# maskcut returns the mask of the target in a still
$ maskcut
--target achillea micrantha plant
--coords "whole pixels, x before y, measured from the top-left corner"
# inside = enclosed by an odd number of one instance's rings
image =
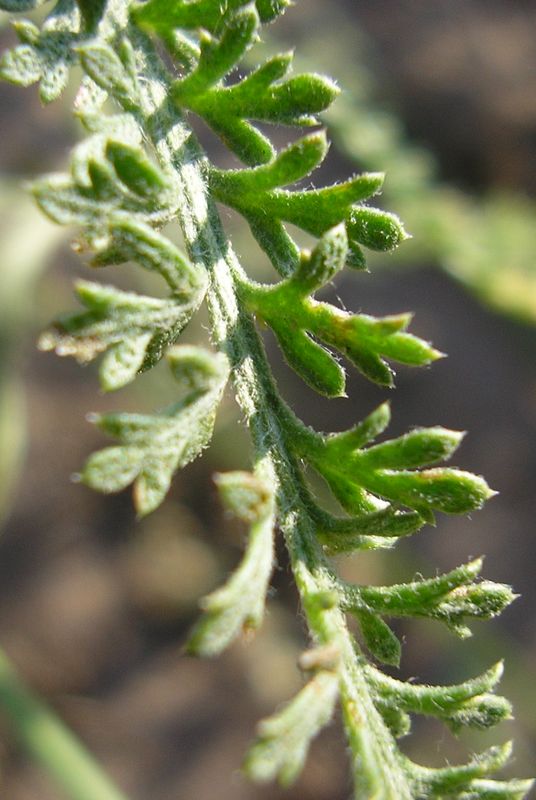
[[[118,492],[133,483],[136,511],[147,515],[163,501],[175,471],[196,458],[208,444],[223,389],[230,380],[254,443],[253,471],[221,474],[217,481],[224,502],[251,526],[243,561],[225,585],[203,600],[204,613],[188,641],[190,653],[215,656],[244,630],[260,626],[274,558],[273,540],[276,527],[283,535],[312,640],[300,663],[308,678],[300,693],[275,715],[261,722],[244,768],[253,779],[292,782],[302,769],[310,742],[340,705],[349,748],[356,798],[464,798],[523,798],[531,782],[490,778],[508,761],[511,745],[493,747],[461,765],[432,769],[413,763],[398,749],[397,738],[409,731],[411,713],[436,716],[455,730],[465,726],[488,728],[511,714],[508,702],[492,693],[503,671],[500,664],[458,686],[430,686],[400,681],[382,672],[381,664],[398,665],[401,647],[388,622],[392,618],[414,616],[439,620],[461,637],[469,635],[468,622],[497,615],[514,597],[508,586],[479,579],[480,558],[443,575],[392,586],[350,585],[337,576],[329,556],[391,546],[433,520],[435,513],[465,514],[479,508],[492,494],[483,478],[439,464],[452,455],[463,436],[440,427],[416,429],[401,437],[373,443],[389,425],[389,406],[385,403],[348,431],[324,434],[304,426],[280,396],[256,328],[261,323],[271,328],[288,363],[314,391],[329,397],[345,395],[345,372],[334,352],[366,378],[388,388],[393,384],[392,362],[421,367],[442,355],[426,342],[407,332],[410,314],[378,318],[348,312],[314,297],[342,268],[365,269],[367,250],[392,251],[407,237],[398,217],[367,204],[382,187],[382,174],[362,174],[323,189],[287,188],[308,176],[323,160],[329,146],[316,118],[339,93],[333,81],[316,74],[291,74],[292,54],[275,55],[244,76],[235,70],[266,24],[283,14],[289,0],[58,0],[40,26],[20,18],[13,22],[21,43],[2,57],[1,76],[23,86],[39,81],[43,103],[60,95],[75,64],[82,68],[74,110],[88,135],[73,151],[69,173],[46,176],[32,187],[39,206],[56,223],[77,227],[81,250],[91,251],[93,266],[132,262],[161,276],[168,293],[163,297],[143,296],[98,283],[80,281],[75,289],[83,308],[58,320],[40,345],[86,362],[101,355],[100,380],[105,391],[118,390],[165,358],[177,383],[178,401],[158,414],[115,413],[98,416],[94,422],[118,443],[90,457],[81,475],[87,485],[104,492]],[[216,202],[239,211],[280,277],[270,286],[253,281],[238,260],[221,223]],[[189,126],[192,115],[200,116],[244,165],[227,171],[215,167]],[[208,305],[213,350],[175,344],[203,301]],[[257,122],[315,128],[278,152]],[[329,513],[317,500],[304,472],[307,467],[322,476],[340,506],[340,514]],[[286,227],[287,222],[317,238],[312,250],[300,249]],[[172,220],[180,223],[187,253],[182,253],[162,231]],[[41,5],[41,0],[1,0],[0,8],[19,13]],[[358,621],[359,643],[348,628],[348,616]]]

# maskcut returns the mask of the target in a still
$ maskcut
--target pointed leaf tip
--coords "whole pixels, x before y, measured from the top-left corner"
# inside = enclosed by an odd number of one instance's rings
[[[366,609],[361,608],[352,610],[360,624],[361,631],[367,647],[374,656],[380,661],[391,666],[399,667],[401,654],[401,645],[399,640],[390,627],[385,623],[381,617]]]
[[[244,763],[244,772],[254,780],[265,782],[277,778],[283,786],[290,786],[298,776],[304,764],[311,741],[323,727],[329,723],[338,694],[338,677],[334,672],[320,670],[281,711],[259,723],[257,739],[249,750]]]

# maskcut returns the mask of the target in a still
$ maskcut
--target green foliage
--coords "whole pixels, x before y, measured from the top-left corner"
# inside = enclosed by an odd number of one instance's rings
[[[40,340],[40,348],[44,350],[55,349],[58,355],[73,355],[81,364],[89,361],[106,349],[107,354],[101,367],[100,376],[102,388],[107,391],[118,389],[134,379],[138,373],[153,368],[169,345],[174,343],[196,309],[200,298],[195,295],[192,302],[183,304],[173,299],[165,300],[124,292],[115,288],[79,280],[76,289],[77,295],[88,311],[67,316],[57,322],[55,330],[43,335]]]
[[[216,412],[229,373],[253,440],[255,472],[221,475],[217,481],[224,502],[251,527],[243,560],[226,584],[203,600],[204,613],[187,645],[192,653],[216,655],[240,633],[260,625],[273,559],[273,528],[276,515],[287,546],[313,644],[300,663],[312,676],[293,701],[262,724],[246,762],[246,771],[256,779],[295,780],[304,762],[311,738],[328,722],[339,699],[350,750],[356,798],[380,797],[386,799],[523,797],[531,782],[495,782],[488,777],[508,760],[509,747],[493,748],[463,765],[428,770],[403,757],[394,739],[409,731],[411,713],[439,716],[452,727],[489,727],[510,714],[509,703],[493,694],[501,667],[454,687],[425,687],[389,678],[370,662],[347,626],[347,614],[357,619],[363,643],[375,660],[398,665],[402,647],[385,619],[402,616],[426,617],[443,622],[458,635],[468,635],[467,620],[496,616],[515,597],[507,586],[479,580],[480,559],[437,577],[393,586],[349,586],[336,575],[328,554],[389,547],[434,519],[435,512],[464,514],[480,507],[493,493],[481,477],[438,465],[454,453],[463,435],[438,427],[414,430],[396,439],[370,444],[388,426],[390,411],[385,403],[349,431],[325,435],[305,427],[279,396],[253,318],[271,326],[290,365],[317,391],[330,397],[344,394],[346,376],[331,351],[336,350],[366,377],[385,387],[394,384],[390,361],[416,366],[430,363],[442,354],[406,330],[411,318],[407,313],[381,318],[349,313],[312,297],[344,267],[365,268],[364,249],[393,251],[407,236],[397,216],[366,204],[383,184],[380,173],[357,175],[342,184],[318,189],[288,189],[319,165],[328,151],[324,134],[316,132],[278,152],[256,122],[311,126],[339,92],[331,80],[312,73],[290,75],[292,55],[278,54],[239,79],[233,72],[261,33],[261,26],[285,11],[286,0],[191,0],[110,1],[98,4],[59,2],[39,30],[22,23],[24,44],[4,56],[3,76],[24,85],[41,78],[45,100],[52,99],[62,81],[49,78],[76,62],[84,74],[74,108],[89,136],[74,150],[70,173],[38,180],[33,191],[42,210],[57,223],[79,226],[79,248],[92,251],[94,267],[131,261],[162,276],[171,292],[167,299],[148,297],[83,281],[76,290],[85,309],[60,319],[41,344],[84,361],[105,352],[100,378],[105,389],[118,389],[165,356],[180,387],[180,400],[158,414],[113,413],[94,418],[100,428],[119,441],[89,458],[81,479],[103,492],[117,492],[133,482],[137,512],[147,514],[163,501],[175,470],[193,460],[210,441]],[[215,200],[241,212],[282,279],[271,286],[254,283],[243,271],[219,222]],[[215,168],[198,145],[187,119],[192,112],[202,117],[246,166],[226,172]],[[171,347],[206,295],[215,354],[197,347]],[[324,510],[307,482],[306,465],[322,475],[340,506],[340,516]],[[320,240],[311,251],[301,251],[286,227],[288,222]],[[188,258],[170,242],[162,228],[175,219],[180,222]],[[73,24],[59,39],[49,36],[50,22],[68,11]],[[179,71],[169,71],[150,37],[158,36]]]
[[[187,647],[188,652],[195,655],[210,656],[219,654],[232,642],[241,631],[251,631],[257,629],[262,622],[266,600],[266,595],[273,566],[274,499],[269,486],[253,474],[241,472],[218,475],[216,481],[224,503],[235,515],[250,523],[250,530],[248,542],[243,560],[226,584],[202,600],[201,605],[205,613],[191,634]]]
[[[94,420],[103,431],[120,440],[120,445],[99,451],[89,459],[82,474],[82,480],[93,488],[107,493],[120,491],[134,481],[134,503],[140,515],[149,513],[159,506],[167,493],[174,472],[197,457],[211,439],[217,407],[228,376],[227,360],[223,354],[213,355],[200,348],[182,346],[168,351],[167,358],[172,372],[183,391],[183,398],[165,411],[155,415],[122,413],[97,416]]]
[[[64,90],[69,77],[69,72],[76,60],[73,48],[77,44],[81,31],[81,21],[80,12],[75,0],[64,0],[59,2],[47,17],[41,28],[26,20],[14,22],[14,26],[21,44],[5,54],[0,64],[0,75],[3,79],[22,86],[27,86],[40,81],[40,98],[44,104],[55,100]],[[1,8],[8,11],[26,11],[40,4],[38,0],[2,2]]]
[[[441,355],[421,340],[404,332],[411,319],[410,315],[405,314],[378,319],[363,315],[352,315],[325,303],[316,302],[309,295],[328,281],[343,267],[348,257],[347,235],[344,227],[340,226],[327,232],[312,254],[303,253],[298,267],[290,278],[270,287],[244,283],[242,293],[247,306],[273,329],[287,361],[311,387],[328,396],[344,396],[345,380],[343,370],[335,359],[314,340],[319,340],[337,349],[367,377],[378,384],[391,387],[393,383],[393,374],[382,356],[410,365],[426,365]]]
[[[309,743],[326,724],[330,721],[338,695],[337,678],[335,671],[319,670],[289,704],[280,712],[260,722],[258,726],[258,738],[250,749],[244,767],[247,774],[256,781],[268,781],[278,777],[282,785],[287,786],[294,782],[303,767],[307,754]]]

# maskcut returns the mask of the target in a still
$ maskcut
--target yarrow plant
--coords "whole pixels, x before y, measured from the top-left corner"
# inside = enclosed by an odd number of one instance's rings
[[[133,483],[137,513],[146,515],[162,504],[176,470],[195,459],[210,441],[217,409],[227,382],[231,381],[253,442],[253,471],[222,474],[216,480],[224,503],[251,526],[243,562],[225,585],[201,601],[205,611],[188,641],[191,654],[215,656],[244,630],[260,626],[274,560],[274,530],[283,534],[312,642],[299,663],[309,680],[282,710],[260,723],[257,738],[246,757],[245,770],[253,779],[291,783],[302,769],[311,739],[329,722],[339,702],[348,741],[356,798],[461,798],[523,798],[532,782],[491,778],[509,759],[511,745],[493,747],[462,765],[433,769],[414,763],[399,750],[396,739],[409,731],[411,713],[442,718],[452,729],[489,727],[510,716],[510,703],[492,693],[503,672],[501,663],[458,686],[432,686],[400,681],[382,671],[381,664],[398,666],[402,646],[387,621],[399,617],[426,617],[441,621],[458,636],[469,636],[468,621],[495,616],[515,598],[508,586],[479,579],[480,558],[440,576],[392,586],[349,585],[337,575],[329,556],[392,546],[434,519],[434,513],[465,514],[479,508],[493,493],[481,477],[438,465],[453,454],[463,435],[440,427],[416,429],[398,438],[373,443],[389,425],[390,409],[385,403],[348,431],[324,434],[305,426],[282,399],[274,380],[256,325],[270,326],[288,363],[313,390],[331,398],[345,395],[345,372],[334,351],[371,381],[389,388],[393,383],[392,361],[413,366],[427,365],[442,355],[426,342],[407,332],[410,314],[378,318],[348,312],[314,297],[342,268],[365,269],[365,250],[392,251],[407,237],[398,217],[367,204],[382,187],[382,174],[363,174],[321,189],[287,188],[308,176],[323,161],[329,145],[317,119],[339,93],[333,81],[316,74],[291,74],[292,54],[275,55],[245,75],[235,71],[263,28],[285,11],[288,0],[59,0],[40,24],[17,18],[13,23],[21,43],[2,57],[2,78],[24,86],[37,82],[44,103],[59,97],[74,66],[82,67],[74,111],[88,135],[73,151],[69,173],[46,176],[32,187],[37,203],[54,222],[79,228],[78,248],[90,252],[95,268],[130,261],[159,275],[169,291],[165,297],[150,297],[83,280],[75,287],[82,309],[60,318],[41,340],[41,347],[87,362],[101,355],[100,380],[105,391],[118,390],[165,358],[178,385],[178,401],[158,414],[113,413],[96,416],[94,422],[118,443],[91,456],[82,471],[83,481],[100,492],[117,492]],[[269,286],[252,280],[240,264],[220,222],[216,202],[239,211],[280,277]],[[238,169],[219,170],[198,143],[189,121],[200,116],[243,165]],[[213,350],[175,343],[204,300],[208,305]],[[316,129],[278,152],[258,122]],[[338,515],[326,510],[316,498],[305,469],[321,475],[340,507]],[[38,0],[1,0],[0,9],[21,13],[45,4]],[[318,240],[311,250],[300,249],[287,227],[288,222]],[[187,253],[182,253],[163,231],[172,220],[180,223]],[[350,616],[358,622],[359,643],[347,625]]]

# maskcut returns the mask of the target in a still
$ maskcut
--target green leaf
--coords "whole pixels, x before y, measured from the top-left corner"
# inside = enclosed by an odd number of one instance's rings
[[[413,534],[423,526],[425,520],[415,512],[399,512],[389,506],[381,511],[364,513],[356,517],[339,518],[325,513],[317,514],[318,537],[330,555],[349,553],[361,550],[388,548],[393,547],[399,538]]]
[[[218,475],[216,481],[224,502],[235,513],[250,524],[249,536],[245,554],[241,563],[224,586],[204,598],[200,604],[205,613],[195,627],[189,638],[186,648],[191,655],[214,656],[220,653],[243,631],[248,633],[258,628],[262,621],[268,586],[274,559],[273,533],[274,529],[274,504],[270,486],[253,474],[241,472]]]
[[[401,646],[399,641],[389,626],[379,617],[379,616],[366,609],[353,610],[354,615],[358,619],[362,635],[366,645],[374,657],[383,663],[394,666],[399,666],[401,654]]]
[[[195,68],[184,78],[176,82],[173,86],[173,97],[178,104],[188,104],[189,98],[194,98],[204,93],[220,81],[237,64],[254,41],[259,22],[258,16],[253,6],[249,6],[233,15],[225,26],[220,39],[214,39],[207,35],[201,38],[201,47],[199,59]]]
[[[289,185],[305,177],[323,161],[328,149],[328,143],[324,132],[318,132],[298,140],[283,150],[268,163],[252,169],[240,169],[228,171],[211,169],[211,181],[214,186],[220,185],[223,191],[246,194],[269,191],[278,187]]]
[[[125,110],[136,110],[140,103],[140,97],[135,75],[131,74],[115,51],[111,46],[98,40],[82,44],[76,48],[84,69],[97,85],[118,100]]]
[[[349,240],[356,241],[372,250],[387,251],[393,250],[403,241],[409,237],[400,220],[396,215],[375,208],[363,207],[352,207],[347,223]]]
[[[329,435],[327,439],[327,445],[332,454],[336,451],[342,454],[348,453],[361,448],[375,439],[388,427],[391,419],[390,404],[387,402],[382,404],[361,422],[351,429],[342,433]]]
[[[330,353],[324,348],[313,340],[303,331],[293,332],[291,336],[283,327],[274,327],[274,331],[286,361],[307,384],[320,394],[330,397],[340,397],[345,396],[345,375],[343,370]]]
[[[247,754],[244,766],[245,773],[252,779],[264,782],[272,780],[277,777],[283,786],[288,786],[296,779],[302,768],[311,741],[323,727],[329,723],[338,694],[338,677],[333,671],[319,671],[283,710],[259,723],[257,739]]]
[[[371,496],[413,509],[423,519],[433,522],[432,510],[447,513],[464,513],[481,507],[484,502],[495,494],[483,479],[470,473],[450,468],[435,468],[422,470],[408,469],[425,465],[450,457],[462,439],[462,434],[441,428],[418,429],[396,439],[364,449],[358,447],[383,430],[389,419],[389,408],[383,404],[360,425],[348,431],[330,436],[319,436],[313,441],[308,437],[301,437],[294,445],[299,456],[306,459],[327,481],[333,493],[349,513],[362,514],[377,510],[366,503]]]
[[[74,356],[81,364],[92,360],[102,352],[108,351],[100,370],[101,386],[106,391],[116,390],[133,380],[137,373],[150,369],[162,358],[168,347],[174,343],[198,307],[203,297],[203,291],[193,292],[187,303],[175,298],[163,300],[121,291],[113,287],[82,281],[75,285],[78,297],[88,311],[65,316],[57,321],[54,328],[41,337],[39,344],[41,350],[55,350],[56,354]]]
[[[501,661],[480,676],[460,684],[448,686],[434,686],[422,685],[397,680],[380,672],[377,668],[370,666],[367,672],[371,685],[377,694],[377,700],[382,706],[437,717],[444,720],[456,732],[462,727],[488,728],[511,716],[511,705],[503,698],[490,693],[495,688],[503,673],[503,666]]]
[[[117,175],[126,187],[141,197],[146,198],[151,197],[169,189],[169,183],[159,168],[145,156],[142,150],[122,142],[109,141],[106,146],[106,157],[112,165]]]
[[[411,719],[409,715],[403,711],[393,706],[383,705],[379,702],[377,705],[383,720],[395,738],[400,738],[405,736],[411,731]]]
[[[450,514],[463,514],[481,508],[485,501],[494,496],[495,492],[491,490],[483,478],[457,469],[437,468],[420,471],[405,471],[391,472],[387,470],[379,470],[373,474],[372,479],[365,484],[369,490],[389,500],[407,505],[423,512],[428,508]]]
[[[359,613],[363,607],[369,611],[390,617],[419,616],[443,621],[456,632],[465,633],[465,627],[459,627],[467,618],[488,619],[502,612],[516,597],[507,585],[485,581],[480,583],[474,582],[482,567],[482,559],[477,559],[450,572],[435,578],[390,586],[347,586],[346,595],[347,608],[353,613]]]
[[[145,3],[134,5],[133,14],[137,23],[162,33],[167,33],[170,28],[177,27],[189,29],[204,28],[212,32],[218,30],[226,20],[225,10],[229,14],[245,6],[252,5],[251,0],[227,0],[224,9],[220,0],[155,0],[149,0]],[[262,22],[267,23],[272,21],[285,11],[289,4],[289,0],[256,0],[255,6]]]
[[[82,473],[82,479],[88,486],[106,493],[119,491],[134,480],[134,502],[139,515],[146,515],[159,506],[168,490],[174,472],[196,458],[207,445],[212,435],[216,411],[228,374],[228,363],[222,355],[213,355],[197,347],[183,346],[170,351],[167,357],[172,371],[184,393],[183,399],[165,411],[155,415],[120,413],[97,416],[95,420],[101,429],[120,440],[120,446],[108,448],[93,455],[86,464]]]
[[[291,0],[256,0],[256,4],[259,15],[262,22],[265,23],[271,22],[284,12],[291,4]]]
[[[492,747],[480,754],[475,755],[469,763],[458,766],[453,765],[440,769],[427,769],[420,767],[418,771],[419,779],[415,782],[417,791],[425,796],[434,797],[451,794],[463,790],[472,790],[472,780],[485,777],[503,767],[509,761],[513,745],[509,742],[503,745]]]
[[[171,241],[141,222],[124,219],[113,220],[106,236],[98,242],[99,251],[91,263],[98,267],[133,260],[146,269],[161,275],[172,290],[182,302],[187,302],[190,297],[204,291],[207,279],[206,273],[194,268]]]
[[[329,231],[322,237],[312,253],[302,252],[300,263],[293,276],[293,281],[299,285],[302,291],[309,293],[313,292],[330,282],[335,275],[344,268],[348,251],[348,241],[344,225],[339,225]]]
[[[292,276],[275,285],[265,286],[244,281],[241,287],[242,294],[250,309],[272,328],[288,362],[314,389],[328,396],[340,396],[344,391],[344,373],[332,358],[312,337],[338,350],[368,377],[381,385],[392,386],[392,371],[382,357],[386,356],[410,365],[429,363],[442,355],[427,343],[402,331],[410,321],[410,315],[391,316],[378,319],[364,315],[352,315],[328,304],[318,302],[307,296],[309,292],[319,287],[339,270],[346,259],[347,239],[343,224],[325,233],[311,256],[304,254]],[[322,380],[323,371],[329,380]]]
[[[363,268],[363,259],[359,243],[378,249],[381,236],[386,250],[395,247],[405,236],[402,225],[390,215],[354,205],[376,194],[383,182],[383,175],[376,173],[358,175],[344,183],[325,188],[291,192],[277,187],[284,186],[304,174],[305,165],[316,164],[325,152],[322,140],[316,135],[288,148],[266,165],[252,169],[229,171],[213,170],[210,177],[211,188],[219,200],[241,212],[256,232],[252,222],[263,216],[282,222],[289,222],[316,236],[321,236],[340,223],[345,223],[352,255],[351,266]],[[357,227],[352,220],[358,212],[374,220],[375,239],[371,234],[371,229],[366,226]],[[257,236],[260,245],[271,255],[270,248]],[[300,154],[299,145],[305,149],[305,155]],[[301,169],[297,166],[301,158]],[[288,167],[292,162],[292,172]]]
[[[222,15],[220,6],[217,11],[219,25],[214,25],[212,18],[206,26],[215,34],[217,26],[218,38],[211,38],[204,33],[201,37],[201,50],[190,71],[185,77],[175,81],[172,87],[172,96],[177,105],[195,112],[203,117],[207,123],[245,163],[254,165],[269,162],[273,156],[274,151],[267,138],[247,121],[253,120],[294,125],[317,125],[316,114],[326,109],[339,92],[332,81],[315,74],[301,75],[285,78],[292,58],[287,53],[273,58],[240,81],[228,86],[219,85],[221,80],[237,66],[246,50],[253,43],[259,17],[251,3],[245,9]],[[263,3],[262,9],[257,6],[261,19],[273,16],[283,7],[282,3]],[[155,24],[157,15],[150,2],[135,12],[146,21],[151,17],[151,24]],[[183,5],[178,13],[185,18],[193,9]],[[173,11],[166,9],[168,16],[178,9],[174,6]]]
[[[58,98],[66,87],[70,69],[76,61],[75,49],[81,38],[79,13],[75,0],[67,0],[57,4],[43,22],[41,30],[28,21],[16,22],[15,28],[23,44],[5,53],[0,62],[0,78],[25,87],[40,80],[40,98],[43,103],[49,103]],[[12,1],[3,3],[3,9],[10,11],[22,11],[34,8],[41,3]]]
[[[368,448],[360,453],[359,458],[363,465],[371,469],[389,469],[412,468],[430,465],[449,458],[458,447],[463,439],[464,433],[449,430],[439,427],[417,429],[398,438]]]

